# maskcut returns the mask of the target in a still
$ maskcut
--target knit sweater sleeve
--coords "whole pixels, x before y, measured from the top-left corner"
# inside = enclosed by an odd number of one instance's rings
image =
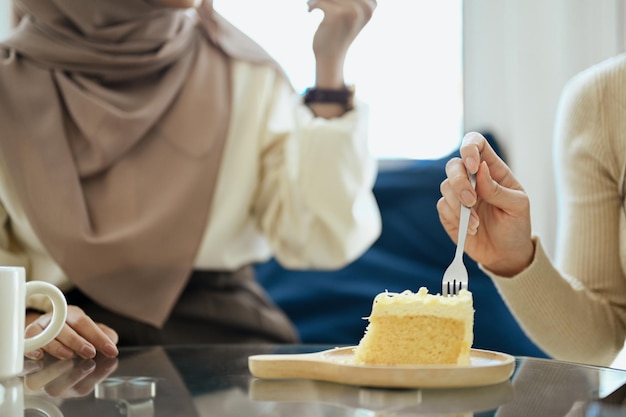
[[[560,102],[555,133],[556,176],[558,193],[559,217],[556,260],[553,265],[537,239],[535,260],[530,267],[512,279],[492,276],[499,290],[529,336],[550,355],[558,359],[604,365],[609,365],[623,346],[625,336],[626,312],[626,279],[623,262],[626,238],[623,203],[624,149],[623,124],[626,117],[626,83],[624,57],[599,64],[573,78],[565,88]]]

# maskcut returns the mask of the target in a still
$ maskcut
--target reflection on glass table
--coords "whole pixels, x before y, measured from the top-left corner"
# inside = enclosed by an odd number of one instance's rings
[[[508,402],[513,398],[513,390],[510,381],[482,387],[444,389],[389,389],[351,386],[329,382],[305,380],[281,381],[256,379],[252,381],[249,387],[249,397],[255,401],[289,403],[314,403],[327,404],[350,409],[362,409],[378,412],[419,415],[445,415],[461,413],[473,413],[494,410],[499,406]]]
[[[120,415],[131,417],[149,417],[154,415],[154,399],[156,396],[157,379],[146,377],[132,377],[114,377],[108,378],[99,383],[95,387],[95,398],[101,400],[107,400],[115,403],[119,411]]]
[[[623,401],[626,396],[626,371],[568,363],[544,359],[516,358],[514,372],[510,380],[497,384],[468,388],[422,389],[374,388],[302,379],[286,380],[265,380],[254,378],[248,370],[248,357],[257,354],[318,352],[333,346],[208,345],[191,347],[162,347],[122,349],[117,360],[98,358],[94,361],[78,360],[60,361],[49,358],[40,362],[28,362],[25,376],[0,382],[0,417],[32,417],[37,416],[60,417],[160,417],[293,417],[363,417],[420,416],[575,417],[624,415]]]

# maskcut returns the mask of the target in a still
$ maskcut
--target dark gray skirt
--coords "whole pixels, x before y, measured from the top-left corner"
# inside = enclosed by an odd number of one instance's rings
[[[169,318],[161,329],[117,314],[95,303],[76,288],[66,294],[68,304],[80,306],[94,321],[104,323],[117,331],[120,337],[119,346],[136,346],[217,343],[294,343],[298,341],[297,333],[293,325],[284,313],[271,301],[266,293],[256,281],[253,268],[249,266],[233,272],[194,271],[185,289],[179,298]]]

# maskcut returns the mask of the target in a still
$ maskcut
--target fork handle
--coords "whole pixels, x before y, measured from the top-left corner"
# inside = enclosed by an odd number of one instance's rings
[[[458,232],[457,244],[454,258],[459,258],[463,256],[465,243],[466,238],[467,234],[471,210],[468,206],[461,205],[460,214],[460,218]]]
[[[460,218],[458,231],[457,244],[454,258],[459,258],[463,256],[469,221],[471,212],[471,208],[461,204],[460,213]],[[468,173],[468,177],[473,188],[475,188],[476,184],[476,175]]]

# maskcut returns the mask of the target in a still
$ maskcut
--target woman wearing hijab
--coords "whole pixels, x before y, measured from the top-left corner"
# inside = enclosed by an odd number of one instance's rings
[[[376,0],[310,0],[309,10],[320,8],[325,14],[312,42],[316,58],[316,85],[303,97],[296,94],[277,64],[259,47],[215,12],[211,1],[173,0],[14,0],[19,22],[11,35],[0,44],[0,214],[3,226],[0,232],[0,264],[25,266],[28,279],[52,282],[65,292],[70,308],[66,327],[56,340],[41,350],[26,355],[38,359],[46,352],[59,358],[117,355],[117,345],[264,341],[286,343],[298,340],[293,326],[254,280],[251,264],[274,256],[290,268],[339,268],[362,254],[380,234],[380,216],[371,190],[376,172],[375,161],[368,152],[363,104],[352,104],[352,91],[344,85],[343,64],[347,49],[375,10]],[[39,333],[49,320],[46,300],[30,300],[26,334]]]

